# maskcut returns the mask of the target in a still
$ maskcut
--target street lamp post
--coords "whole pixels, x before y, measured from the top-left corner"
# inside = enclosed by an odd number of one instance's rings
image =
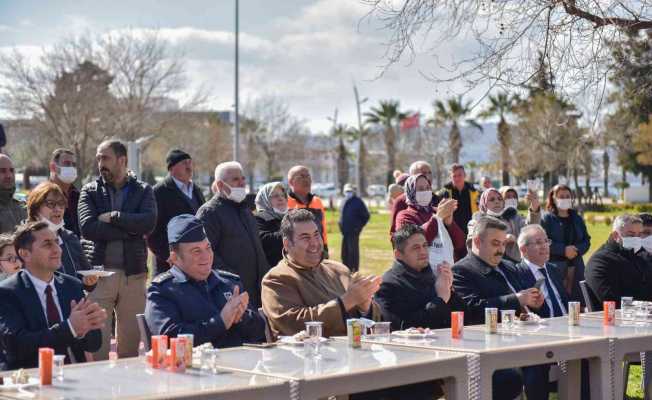
[[[235,87],[234,92],[235,102],[234,131],[233,158],[235,161],[239,161],[240,155],[240,131],[239,108],[239,0],[235,0]]]
[[[361,160],[362,153],[363,149],[363,126],[361,116],[361,112],[360,105],[367,101],[368,97],[361,100],[359,98],[359,94],[356,86],[354,82],[353,87],[355,98],[357,111],[358,127],[359,136],[358,139],[358,152],[356,160],[356,185],[361,196],[365,194],[366,192],[362,185],[362,178],[363,166]]]

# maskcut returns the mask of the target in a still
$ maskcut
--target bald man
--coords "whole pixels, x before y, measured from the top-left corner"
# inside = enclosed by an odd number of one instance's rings
[[[15,227],[27,218],[25,204],[13,198],[16,190],[15,177],[15,170],[12,160],[6,155],[0,153],[0,233],[9,233],[14,231]]]
[[[311,192],[312,179],[309,169],[304,166],[298,165],[291,168],[288,173],[288,183],[290,190],[288,196],[288,209],[304,208],[311,212],[314,216],[318,225],[324,244],[324,253],[327,258],[328,254],[328,245],[326,227],[326,219],[325,208],[321,199]]]

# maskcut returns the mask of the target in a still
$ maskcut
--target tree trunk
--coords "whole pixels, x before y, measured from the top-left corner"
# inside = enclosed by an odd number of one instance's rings
[[[503,116],[501,119],[498,125],[498,140],[500,147],[501,154],[502,174],[502,184],[507,187],[510,183],[510,154],[509,154],[511,138],[510,137],[509,127]]]
[[[346,148],[342,137],[339,137],[339,143],[337,149],[337,165],[338,187],[339,193],[342,193],[344,185],[348,182],[349,178],[349,165]]]
[[[620,195],[620,199],[624,201],[624,198],[625,184],[627,181],[626,168],[623,166],[621,170],[622,172],[622,181],[621,179],[622,186]]]
[[[610,160],[607,149],[605,149],[603,153],[603,186],[604,184],[603,192],[603,196],[608,197],[609,195],[608,182],[609,184],[609,168]]]
[[[388,125],[385,129],[385,143],[387,155],[387,165],[386,182],[386,186],[394,182],[393,173],[395,168],[396,150],[396,140],[395,129]]]
[[[648,192],[648,202],[652,202],[652,170],[647,174]]]
[[[361,136],[360,152],[359,157],[359,164],[358,168],[360,187],[358,188],[358,192],[360,197],[365,197],[367,194],[366,189],[367,181],[365,173],[366,169],[366,146],[364,145],[364,141]]]
[[[456,122],[453,122],[449,135],[449,144],[451,155],[451,163],[459,163],[461,150],[462,146],[462,140],[460,131],[458,126]]]
[[[580,192],[580,188],[578,180],[578,173],[576,168],[573,168],[572,174],[576,193],[576,196],[578,200],[578,204],[581,205],[583,200],[583,197]]]

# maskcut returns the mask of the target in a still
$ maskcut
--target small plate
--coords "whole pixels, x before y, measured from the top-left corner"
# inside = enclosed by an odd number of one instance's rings
[[[545,319],[537,318],[535,319],[529,319],[525,321],[519,320],[521,319],[516,319],[516,323],[520,325],[534,325],[543,324],[546,322]]]
[[[300,346],[304,345],[304,341],[295,339],[293,336],[280,336],[278,342],[278,343],[282,344]],[[328,339],[323,337],[320,338],[320,343],[324,343],[328,341]]]
[[[108,271],[90,270],[83,270],[81,271],[77,271],[77,273],[83,276],[90,276],[107,277],[112,275],[116,272],[112,271]]]
[[[40,382],[39,378],[31,377],[28,379],[28,383],[20,384],[13,383],[13,381],[10,377],[6,377],[4,383],[5,384],[0,385],[0,392],[13,392],[18,391],[32,387],[38,386]]]
[[[394,335],[398,337],[405,338],[419,338],[434,337],[436,336],[435,332],[425,328],[424,332],[420,332],[415,330],[403,330],[395,331],[391,332],[391,335]]]

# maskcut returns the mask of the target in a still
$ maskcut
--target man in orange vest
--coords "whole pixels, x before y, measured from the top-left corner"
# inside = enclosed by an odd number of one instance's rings
[[[321,199],[311,192],[312,179],[309,169],[304,166],[298,165],[291,168],[288,173],[288,184],[290,189],[288,197],[288,209],[301,208],[306,208],[314,215],[324,242],[324,252],[325,258],[328,258],[328,247],[326,227],[326,219],[325,208]]]

